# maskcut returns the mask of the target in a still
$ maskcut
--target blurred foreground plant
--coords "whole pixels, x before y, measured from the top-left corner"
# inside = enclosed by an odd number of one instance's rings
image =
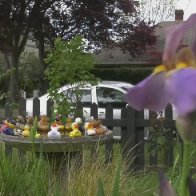
[[[183,160],[179,186],[180,188],[179,195],[181,196],[196,195],[196,192],[188,191],[188,181],[190,173],[191,158],[191,146],[192,140],[195,134],[196,122],[196,90],[195,86],[196,82],[196,40],[193,41],[192,49],[187,47],[183,48],[178,51],[177,50],[185,33],[196,24],[196,14],[192,14],[187,20],[171,27],[167,29],[166,36],[165,46],[163,54],[163,64],[156,67],[151,75],[138,84],[134,87],[130,89],[127,95],[127,100],[130,106],[138,110],[146,108],[152,111],[162,111],[169,104],[173,104],[178,114],[178,117],[176,121],[176,126],[183,142]],[[173,190],[169,185],[163,175],[161,175],[161,187],[160,196],[174,196],[175,194]]]

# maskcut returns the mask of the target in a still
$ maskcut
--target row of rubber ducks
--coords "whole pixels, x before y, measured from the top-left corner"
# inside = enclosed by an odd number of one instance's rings
[[[0,133],[3,133],[7,135],[15,135],[19,136],[30,137],[31,135],[31,128],[33,125],[33,118],[28,116],[25,123],[25,118],[24,120],[23,116],[18,116],[16,120],[12,119],[9,119],[3,120],[2,124],[0,126]],[[35,132],[34,136],[37,138],[41,137],[40,136],[40,134],[36,132]]]
[[[57,115],[56,118],[52,124],[50,126],[49,119],[46,115],[41,115],[39,120],[37,124],[37,128],[33,133],[34,137],[39,138],[42,136],[46,136],[51,139],[60,138],[63,136],[68,136],[73,138],[75,137],[79,137],[83,135],[90,135],[88,136],[104,134],[107,130],[107,127],[106,127],[102,125],[100,120],[96,120],[92,119],[90,121],[83,123],[81,118],[76,118],[73,123],[73,121],[71,118],[67,118],[66,123],[64,124],[62,123],[60,115]],[[3,121],[3,123],[0,128],[0,133],[3,133],[9,135],[17,135],[25,137],[29,137],[32,136],[33,118],[34,117],[27,117],[26,122],[22,116],[18,116],[17,120],[16,121],[8,119]]]

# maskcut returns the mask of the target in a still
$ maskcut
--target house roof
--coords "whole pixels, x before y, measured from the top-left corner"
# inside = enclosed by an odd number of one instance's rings
[[[159,63],[161,62],[162,54],[164,48],[165,36],[165,30],[170,26],[184,22],[182,20],[179,20],[175,21],[166,21],[158,23],[156,27],[154,32],[157,37],[156,45],[147,47],[147,50],[145,54],[139,57],[135,58],[131,58],[130,54],[129,53],[125,53],[119,48],[115,48],[111,49],[107,48],[103,48],[99,54],[94,55],[96,64],[132,64],[138,62],[136,63],[143,64],[154,64]],[[186,34],[183,41],[182,40],[181,46],[190,46],[193,40],[195,35],[195,31],[192,27]]]

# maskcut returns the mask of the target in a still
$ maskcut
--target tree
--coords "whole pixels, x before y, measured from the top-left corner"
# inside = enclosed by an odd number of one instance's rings
[[[80,100],[82,93],[79,89],[85,84],[95,84],[97,80],[90,72],[92,71],[94,62],[91,54],[84,52],[84,48],[85,44],[81,36],[77,36],[69,41],[65,42],[58,38],[54,41],[54,47],[51,51],[48,56],[45,60],[49,66],[46,71],[46,75],[48,79],[50,85],[49,92],[50,97],[54,100],[56,104],[55,104],[57,112],[63,116],[68,116],[70,113],[70,104],[68,103],[68,99],[72,100],[73,99],[71,90],[74,89],[74,92],[77,92],[75,103],[77,104]],[[70,88],[67,95],[65,95],[65,91],[61,92],[59,90],[65,83],[69,84]]]
[[[177,1],[178,0],[140,0],[140,4],[138,12],[140,13],[141,18],[142,18],[146,21],[153,21],[155,24],[162,21],[168,21],[173,19],[174,17],[174,13]]]
[[[55,37],[60,37],[65,40],[69,40],[77,35],[82,35],[86,40],[87,45],[86,50],[96,52],[101,48],[106,46],[108,47],[119,46],[124,49],[129,51],[132,56],[140,54],[143,50],[147,44],[154,44],[156,38],[153,35],[154,28],[149,21],[147,23],[140,19],[137,14],[138,2],[131,0],[116,0],[118,1],[110,0],[72,0],[68,1],[61,1],[61,3],[57,2],[49,9],[47,13],[50,20],[50,25],[44,25],[42,31],[45,32],[46,37],[49,38],[49,42],[53,45],[51,41],[53,41]],[[135,44],[130,47],[126,47],[123,45],[132,44],[129,40],[135,40]],[[135,39],[140,32],[143,38],[141,43],[140,39]]]
[[[34,23],[33,22],[36,18],[36,13],[43,10],[38,9],[44,4],[45,7],[50,5],[53,1],[44,1],[44,3],[37,0],[33,1],[29,0],[21,0],[17,1],[9,0],[1,0],[0,7],[0,50],[4,55],[5,59],[4,70],[9,73],[9,81],[7,85],[7,89],[9,89],[9,102],[17,101],[20,97],[19,90],[19,59],[24,50],[26,43],[29,38],[29,33],[31,30]]]
[[[33,52],[23,52],[21,56],[19,62],[19,78],[19,85],[20,89],[25,91],[27,92],[31,92],[35,89],[39,89],[40,83],[39,79],[40,75],[40,66],[38,56]],[[42,77],[44,77],[43,75]]]
[[[40,65],[40,80],[43,80],[43,74],[46,67],[44,60],[46,56],[45,46],[53,47],[55,38],[60,37],[65,40],[69,40],[77,35],[82,35],[86,41],[86,50],[91,51],[96,51],[105,46],[113,46],[117,45],[126,50],[129,50],[131,55],[136,55],[141,53],[145,48],[145,44],[154,44],[155,38],[152,34],[154,29],[150,24],[140,20],[137,16],[137,3],[132,0],[42,0],[1,0],[0,9],[0,50],[4,55],[6,60],[5,69],[6,71],[10,70],[10,78],[9,82],[10,98],[16,101],[19,94],[18,79],[18,64],[20,56],[24,50],[26,42],[29,38],[31,31],[31,37],[37,44],[39,49]],[[143,40],[141,41],[136,35],[142,34]],[[130,48],[129,44],[134,44]],[[40,83],[44,84],[44,81]]]

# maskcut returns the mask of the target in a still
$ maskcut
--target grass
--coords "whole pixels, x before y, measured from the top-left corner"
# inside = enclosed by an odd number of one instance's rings
[[[114,144],[114,158],[112,164],[106,166],[104,163],[104,156],[100,147],[99,155],[97,159],[92,159],[88,150],[85,151],[84,158],[84,163],[82,167],[76,167],[77,163],[71,162],[69,168],[67,182],[60,182],[55,178],[51,178],[51,169],[47,161],[40,158],[36,158],[33,161],[30,153],[25,158],[20,158],[17,152],[13,153],[13,158],[4,157],[4,148],[1,146],[0,159],[1,157],[0,166],[0,196],[26,196],[30,195],[41,196],[46,196],[50,195],[55,196],[62,196],[66,195],[71,196],[88,196],[97,195],[98,189],[98,180],[101,179],[106,195],[106,196],[110,196],[112,193],[114,181],[115,178],[117,165],[121,159],[120,148],[120,144]],[[137,172],[127,173],[125,164],[121,162],[120,181],[120,195],[127,196],[136,196],[140,195],[151,196],[156,195],[158,184],[156,172],[143,171]]]

